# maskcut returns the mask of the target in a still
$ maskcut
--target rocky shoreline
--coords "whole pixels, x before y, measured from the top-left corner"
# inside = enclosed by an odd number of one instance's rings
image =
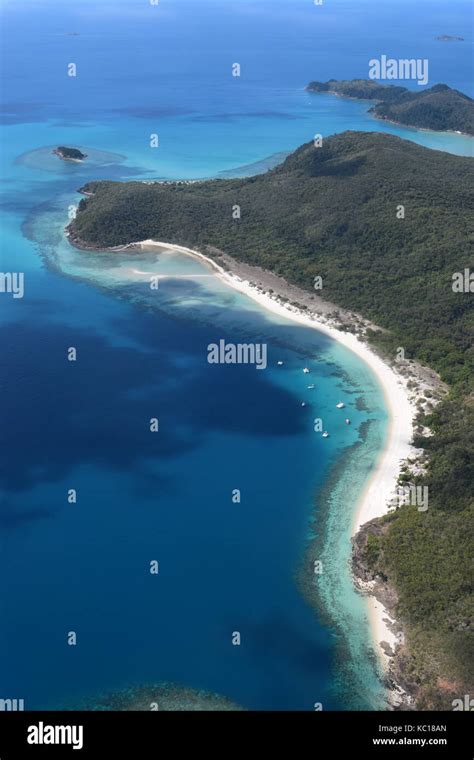
[[[405,677],[403,666],[403,661],[405,634],[405,627],[402,620],[396,617],[398,598],[395,588],[384,578],[370,570],[367,561],[367,543],[369,536],[382,536],[386,531],[388,526],[384,526],[380,518],[376,518],[362,526],[352,540],[352,570],[355,586],[360,593],[374,597],[382,606],[387,614],[384,618],[387,628],[396,636],[400,643],[394,648],[389,642],[381,642],[380,646],[384,651],[388,663],[385,677],[389,695],[389,704],[393,710],[416,710],[416,690],[413,683],[409,682]]]

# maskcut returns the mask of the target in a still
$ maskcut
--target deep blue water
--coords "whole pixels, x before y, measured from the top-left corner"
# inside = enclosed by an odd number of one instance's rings
[[[222,694],[247,708],[293,709],[383,707],[383,692],[372,654],[363,601],[353,591],[347,564],[352,507],[383,442],[386,420],[382,394],[370,372],[353,355],[323,336],[272,316],[204,274],[202,266],[182,257],[161,256],[157,264],[175,275],[151,302],[140,279],[130,273],[137,259],[72,252],[62,233],[77,188],[90,178],[212,177],[290,150],[320,132],[325,135],[347,129],[384,130],[436,148],[467,154],[473,142],[460,136],[417,132],[372,121],[363,104],[303,92],[309,79],[366,77],[368,59],[385,53],[398,57],[430,57],[430,85],[440,81],[470,93],[468,58],[472,50],[467,3],[332,2],[316,8],[304,1],[258,3],[161,1],[157,8],[142,2],[5,2],[2,8],[3,81],[1,270],[25,272],[25,297],[21,301],[0,293],[2,328],[1,397],[2,474],[1,491],[0,697],[24,698],[29,708],[46,707],[139,683],[169,681]],[[338,566],[329,568],[320,600],[331,600],[332,622],[323,621],[301,593],[296,578],[308,539],[320,530],[328,503],[316,497],[333,467],[359,438],[361,423],[371,420],[369,431],[330,507],[341,511],[340,530],[330,538]],[[205,347],[219,338],[268,341],[269,369],[261,373],[252,367],[209,367]],[[91,158],[82,167],[61,163],[50,152],[56,144],[83,145]],[[322,416],[332,436],[324,441],[311,429],[314,416]],[[348,429],[334,406],[343,396],[353,423]],[[465,43],[441,43],[433,38],[444,33],[463,35]],[[308,394],[302,366],[310,365],[316,390]],[[155,266],[156,254],[144,254],[137,269]],[[160,417],[160,434],[149,433],[149,418]],[[242,63],[241,79],[230,77],[232,62]],[[78,362],[66,362],[67,347],[77,347]],[[153,558],[161,563],[158,578],[147,571]],[[160,149],[148,147],[152,131],[160,135]],[[69,488],[78,489],[77,505],[66,502]],[[231,503],[233,488],[242,489],[242,504]],[[66,635],[77,631],[77,647],[67,647]],[[241,647],[231,646],[232,631],[241,631]],[[78,77],[66,77],[69,62],[77,63]],[[338,660],[342,641],[349,663]]]

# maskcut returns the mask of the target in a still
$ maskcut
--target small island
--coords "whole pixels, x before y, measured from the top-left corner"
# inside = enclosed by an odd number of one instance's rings
[[[443,41],[464,41],[464,38],[460,36],[450,35],[445,34],[436,37],[436,40]]]
[[[326,82],[313,81],[305,89],[311,93],[328,93],[348,98],[377,101],[369,111],[374,117],[407,126],[438,131],[452,131],[474,136],[474,101],[466,95],[444,84],[439,84],[421,91],[413,91],[401,86],[381,84],[377,81],[360,79],[353,80],[330,80]]]
[[[77,162],[81,162],[88,156],[82,152],[76,148],[67,147],[63,146],[59,146],[52,152],[56,155],[63,160],[68,161]]]

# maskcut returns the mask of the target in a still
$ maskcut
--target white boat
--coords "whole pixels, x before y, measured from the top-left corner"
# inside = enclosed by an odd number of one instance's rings
[[[329,437],[329,433],[326,431],[325,430],[322,434],[323,439],[324,438],[328,438]]]
[[[303,373],[305,374],[309,374],[310,373],[310,369],[306,367],[303,369]]]
[[[277,363],[278,366],[282,366],[283,365],[283,361],[279,360]]]
[[[336,408],[340,409],[345,408],[345,404],[343,402],[339,402],[336,406]]]
[[[346,424],[349,425],[351,424],[351,420],[348,418],[346,418],[345,421]]]
[[[311,384],[306,387],[310,390],[311,390],[315,389],[315,385],[313,384]]]

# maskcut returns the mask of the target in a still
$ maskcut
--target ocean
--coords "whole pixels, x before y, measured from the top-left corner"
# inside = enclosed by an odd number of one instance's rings
[[[0,698],[23,698],[27,709],[58,708],[141,685],[165,682],[216,693],[247,709],[384,709],[386,694],[369,634],[365,602],[353,589],[349,566],[351,526],[356,502],[384,444],[388,418],[378,381],[360,359],[327,337],[272,314],[220,282],[199,262],[177,253],[108,254],[76,251],[66,241],[63,230],[80,198],[76,190],[91,179],[175,179],[241,175],[261,171],[319,132],[325,136],[348,129],[389,132],[432,148],[470,155],[471,138],[401,128],[371,119],[365,103],[307,94],[304,86],[312,79],[367,77],[367,60],[382,55],[429,58],[431,84],[443,82],[472,95],[467,77],[472,46],[468,3],[400,2],[246,2],[162,0],[156,6],[140,1],[27,2],[2,2],[1,271],[25,273],[24,299],[0,293],[2,334],[1,395],[2,467],[0,513],[2,588],[0,595]],[[219,340],[268,343],[268,367],[208,365],[207,346]],[[89,158],[83,165],[66,164],[50,152],[57,144],[83,148]],[[169,275],[152,294],[140,271]],[[332,434],[326,440],[313,430],[316,416]],[[440,42],[441,34],[463,35],[465,42]],[[311,576],[313,562],[323,559],[324,572]],[[150,433],[151,418],[159,418],[159,433]],[[159,149],[149,147],[151,134],[159,135]],[[71,346],[78,352],[76,362],[66,361]],[[240,63],[241,77],[232,77],[232,64]],[[324,530],[322,554],[313,555]],[[159,562],[159,574],[150,574],[151,561]],[[71,488],[77,492],[76,504],[67,500]],[[67,76],[70,63],[76,64],[76,77]],[[67,645],[73,631],[77,645]]]

